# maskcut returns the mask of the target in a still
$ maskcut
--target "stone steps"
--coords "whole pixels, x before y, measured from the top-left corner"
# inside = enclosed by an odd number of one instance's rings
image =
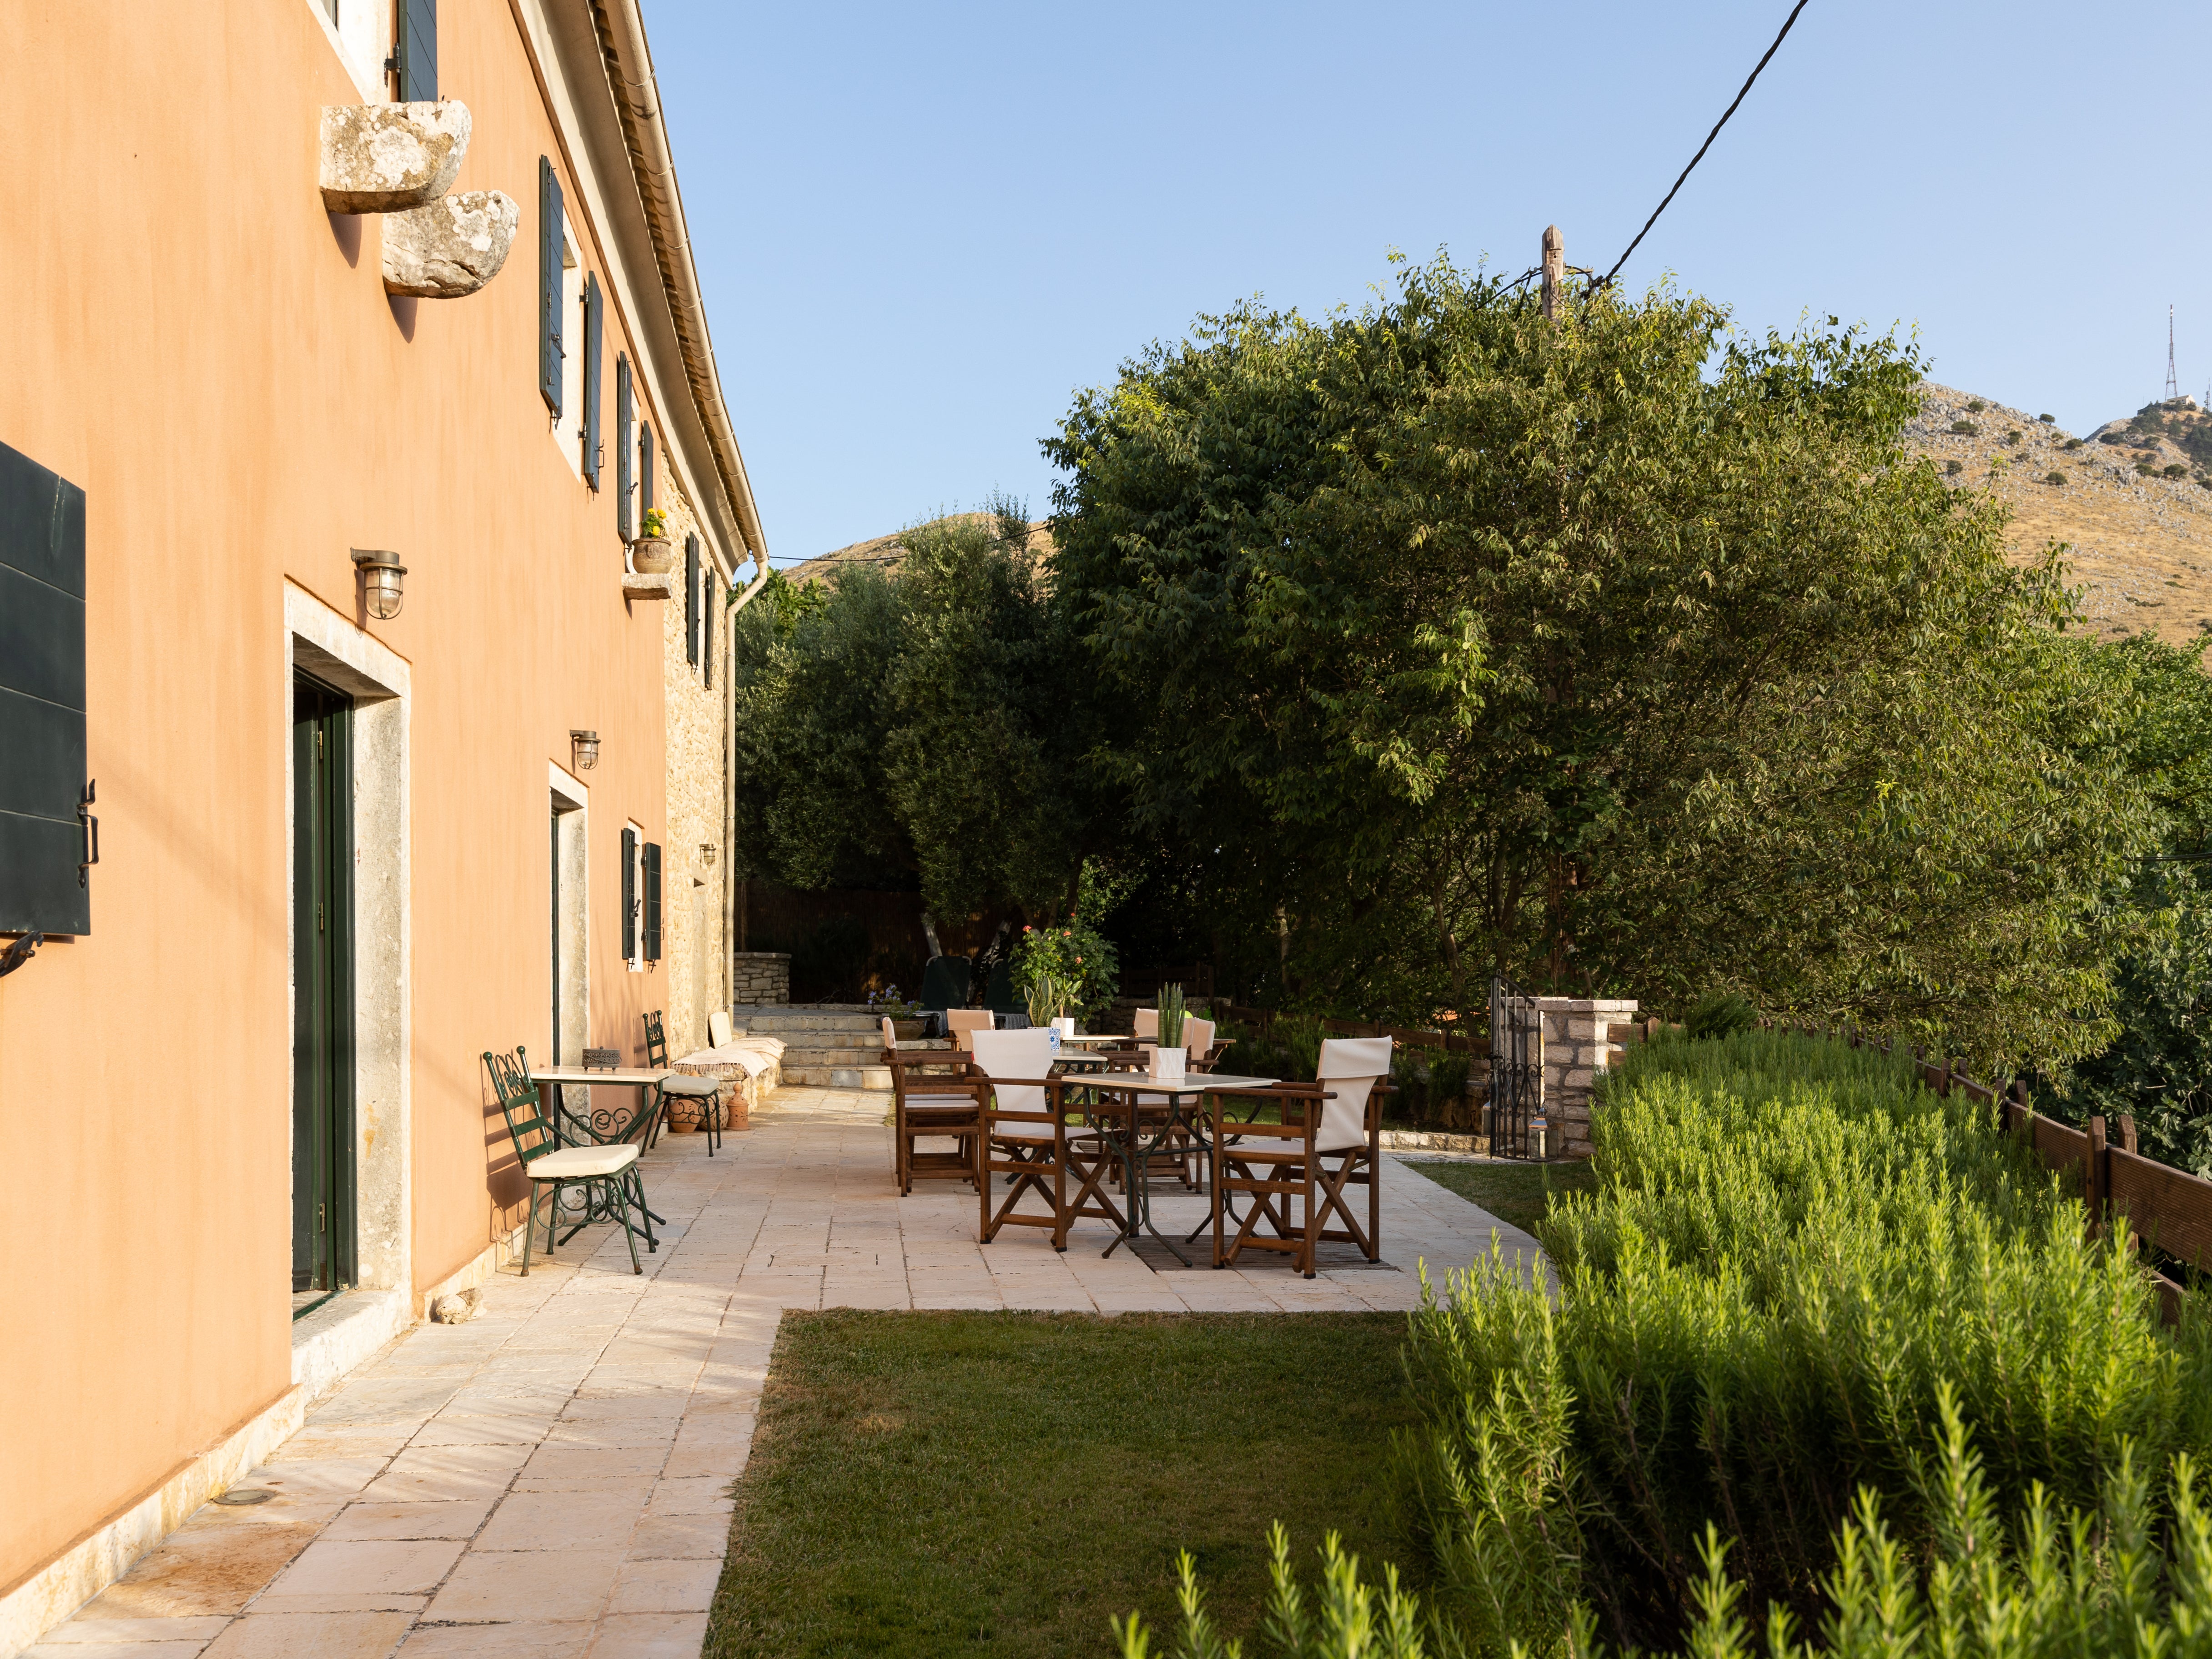
[[[889,1091],[892,1085],[889,1068],[879,1063],[882,1049],[880,1019],[862,1007],[834,1006],[733,1007],[732,1024],[740,1031],[778,1037],[786,1044],[780,1067],[782,1082],[793,1085]]]

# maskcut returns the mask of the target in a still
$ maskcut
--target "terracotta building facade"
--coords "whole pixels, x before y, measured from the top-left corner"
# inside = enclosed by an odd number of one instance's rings
[[[485,1277],[511,1244],[526,1188],[479,1060],[488,1048],[574,1059],[587,1043],[642,1058],[643,1015],[664,1009],[679,1054],[727,998],[726,611],[765,560],[757,514],[718,377],[635,0],[238,0],[216,12],[107,3],[30,6],[12,20],[0,118],[0,279],[12,300],[0,385],[0,1119],[27,1172],[1,1211],[0,1656],[30,1644],[290,1431],[310,1399],[449,1291]],[[674,541],[635,552],[651,506]]]

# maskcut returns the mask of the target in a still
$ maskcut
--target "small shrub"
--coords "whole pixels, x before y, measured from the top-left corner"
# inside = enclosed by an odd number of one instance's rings
[[[2069,438],[2063,447],[2068,452],[2078,451],[2084,447],[2083,441],[2078,438]]]
[[[1966,435],[1978,435],[1979,429],[1978,425],[1973,422],[1964,418],[1954,421],[1948,430],[1954,434]]]
[[[1755,1027],[1759,1018],[1757,1008],[1741,993],[1716,990],[1703,995],[1685,1020],[1685,1033],[1691,1040],[1717,1040],[1730,1037]]]
[[[2007,446],[2017,446],[2021,442],[2024,434],[2019,428],[2007,430],[2003,441]]]
[[[2134,470],[2141,477],[2148,477],[2157,476],[2157,470],[2150,462],[2139,460],[2135,464]]]
[[[2189,477],[2189,469],[2185,464],[2168,464],[2162,470],[2162,476],[2174,480]]]
[[[1986,402],[1979,399],[1974,399],[1969,401],[1966,406],[1970,412],[1978,414],[1983,412],[1987,407]]]
[[[1956,459],[1947,461],[1945,468],[1947,476],[1956,477],[1964,471],[1964,464]]]
[[[2047,474],[2045,481],[2047,484],[2056,487],[2063,487],[2067,482],[2066,477],[2061,472],[2054,470]]]
[[[2050,413],[2044,413],[2038,416],[2039,422],[2047,424],[2055,424],[2055,416]]]

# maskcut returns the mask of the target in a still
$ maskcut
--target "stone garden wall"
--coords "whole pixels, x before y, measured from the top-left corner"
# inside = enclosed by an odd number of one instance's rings
[[[731,1003],[740,1007],[788,1006],[791,955],[782,952],[743,951],[732,953]]]

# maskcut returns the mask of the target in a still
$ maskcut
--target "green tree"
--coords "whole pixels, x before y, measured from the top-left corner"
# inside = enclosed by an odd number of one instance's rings
[[[1249,921],[1273,908],[1279,937],[1310,941],[1315,963],[1396,955],[1395,977],[1471,1014],[1493,969],[1549,988],[1680,1002],[1714,985],[1746,988],[1770,1006],[1949,1031],[1977,1046],[2064,1056],[2096,1044],[2120,915],[2106,902],[2150,830],[2145,792],[2115,769],[2108,667],[2055,632],[2069,617],[2054,564],[2015,572],[2002,559],[2001,512],[1902,450],[1922,364],[1908,347],[1837,328],[1734,342],[1719,307],[1663,289],[1635,304],[1601,292],[1549,324],[1523,289],[1439,263],[1401,270],[1395,295],[1320,322],[1247,305],[1125,365],[1115,386],[1082,395],[1046,451],[1066,471],[1055,495],[1058,598],[1130,717],[1100,757],[1149,830],[1208,850]]]

